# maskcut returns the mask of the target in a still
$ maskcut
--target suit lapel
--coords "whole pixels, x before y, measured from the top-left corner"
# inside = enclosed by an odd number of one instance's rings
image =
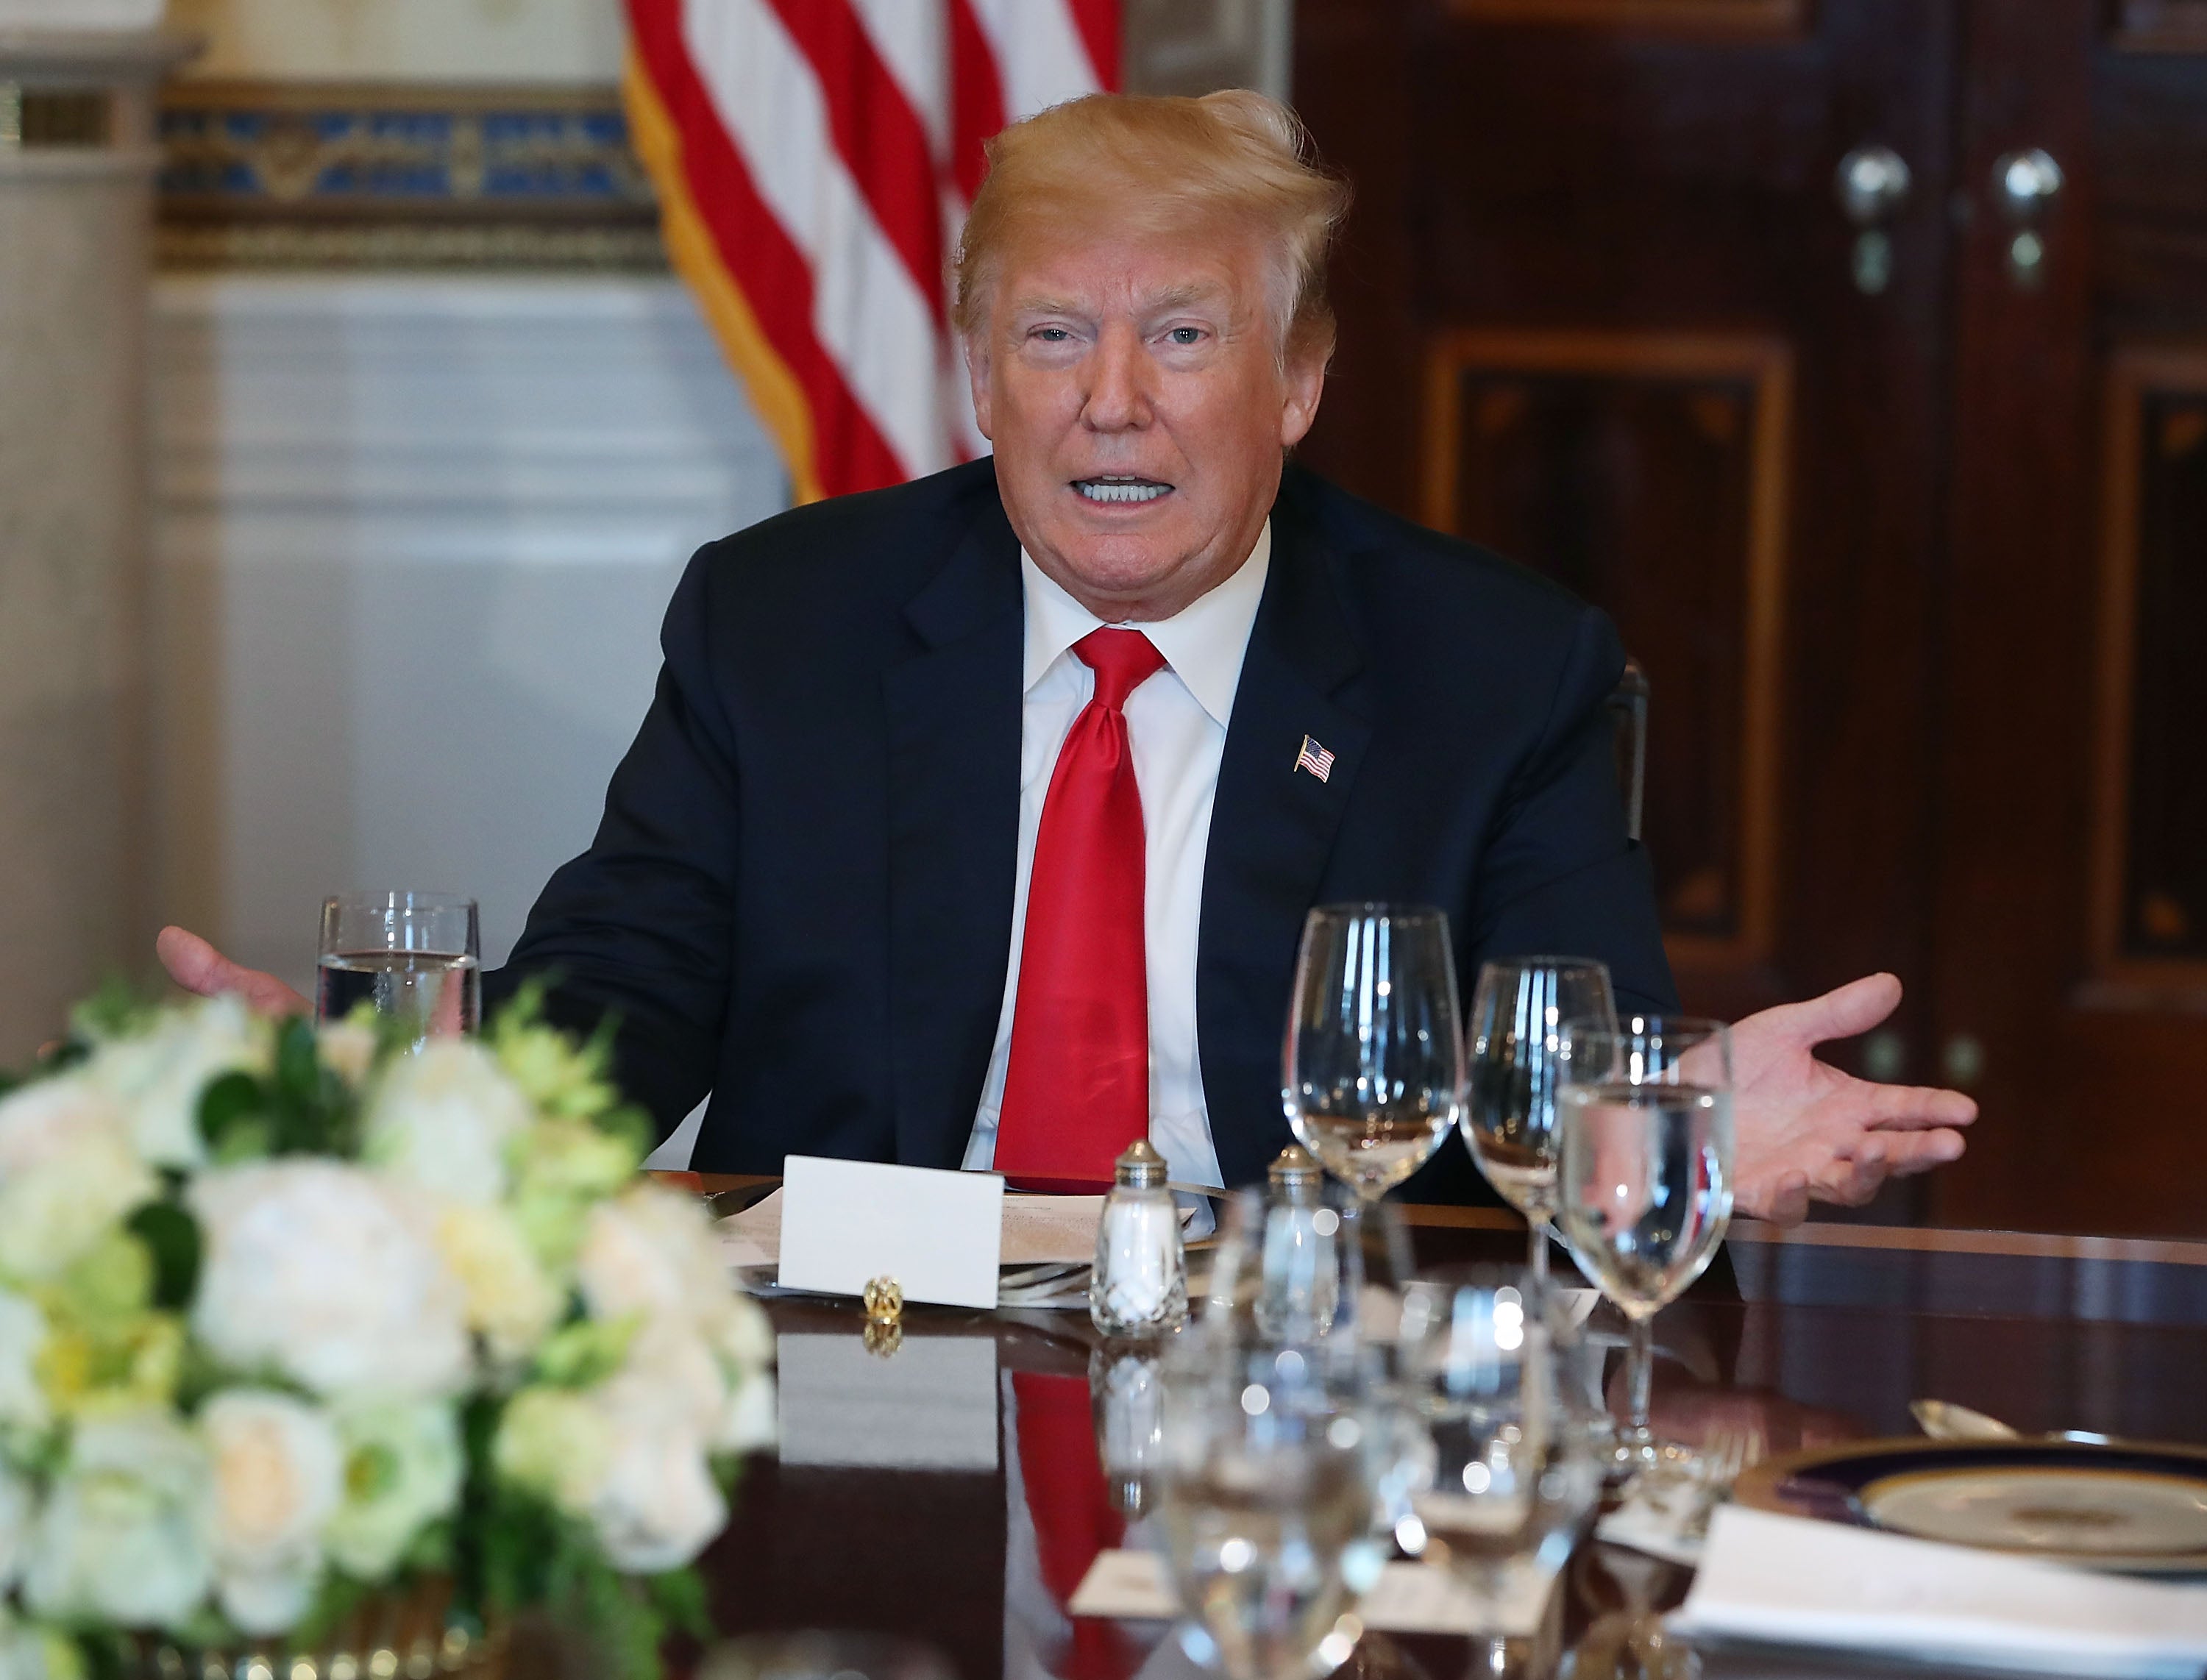
[[[1206,1104],[1219,1165],[1229,1187],[1256,1181],[1290,1135],[1280,1103],[1279,1054],[1302,922],[1315,897],[1371,732],[1343,702],[1365,656],[1331,574],[1332,556],[1283,498],[1274,509],[1271,567],[1242,667],[1219,772],[1206,854],[1198,964],[1198,1021]],[[1334,756],[1325,780],[1296,765],[1305,737]]]
[[[1008,966],[1019,827],[1024,614],[1015,539],[994,499],[943,569],[908,606],[906,616],[925,650],[884,677],[889,748],[890,978],[897,1160],[906,1164],[952,1168],[960,1164],[987,1071]]]

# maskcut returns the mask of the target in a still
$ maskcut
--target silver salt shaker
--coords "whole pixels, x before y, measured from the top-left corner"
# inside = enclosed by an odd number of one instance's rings
[[[1301,1145],[1290,1145],[1269,1168],[1260,1264],[1261,1285],[1253,1312],[1258,1328],[1265,1336],[1299,1342],[1324,1337],[1351,1312],[1355,1267],[1349,1245],[1355,1234],[1345,1230],[1339,1211],[1327,1204],[1323,1169]]]
[[[1104,1199],[1090,1288],[1090,1316],[1098,1330],[1108,1337],[1136,1340],[1161,1336],[1176,1330],[1187,1316],[1186,1263],[1177,1206],[1167,1185],[1167,1162],[1146,1139],[1138,1139],[1116,1159],[1114,1187]]]

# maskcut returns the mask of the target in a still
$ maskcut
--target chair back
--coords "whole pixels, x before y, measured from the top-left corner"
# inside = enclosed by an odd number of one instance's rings
[[[1615,754],[1621,796],[1624,804],[1627,836],[1636,843],[1641,838],[1645,779],[1648,712],[1650,690],[1646,673],[1637,661],[1628,656],[1620,679],[1606,702],[1613,722]]]

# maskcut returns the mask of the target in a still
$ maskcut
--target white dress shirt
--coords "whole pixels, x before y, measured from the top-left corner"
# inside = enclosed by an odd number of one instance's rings
[[[1133,691],[1123,707],[1144,820],[1145,965],[1151,1059],[1150,1134],[1176,1181],[1221,1186],[1202,1082],[1196,1019],[1196,967],[1205,864],[1217,776],[1240,672],[1269,569],[1270,528],[1267,521],[1247,561],[1229,577],[1169,619],[1127,626],[1146,635],[1167,664]],[[1042,810],[1060,749],[1093,691],[1093,672],[1070,649],[1102,623],[1044,573],[1023,550],[1020,557],[1026,614],[1020,821],[1012,936],[1003,1001],[988,1073],[963,1165],[985,1170],[992,1163],[1015,1008],[1029,883]]]

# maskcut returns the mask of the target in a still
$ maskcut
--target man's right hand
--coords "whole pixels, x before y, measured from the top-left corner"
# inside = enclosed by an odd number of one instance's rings
[[[249,1007],[259,1013],[278,1018],[309,1013],[309,1003],[301,994],[273,975],[245,968],[224,956],[206,940],[178,926],[165,926],[156,937],[157,954],[173,982],[188,990],[206,996],[232,993],[241,995]]]

